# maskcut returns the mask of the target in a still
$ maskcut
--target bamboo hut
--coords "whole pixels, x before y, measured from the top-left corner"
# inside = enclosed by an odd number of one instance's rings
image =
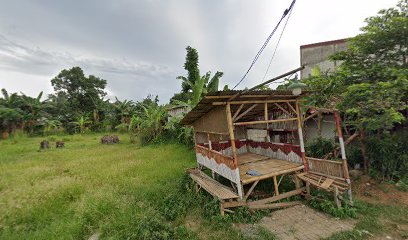
[[[340,205],[341,194],[348,191],[350,187],[345,153],[342,161],[329,160],[310,158],[305,155],[302,127],[301,100],[305,93],[295,95],[290,91],[277,91],[273,90],[261,91],[246,90],[244,91],[221,91],[208,94],[199,103],[196,107],[186,114],[180,123],[193,127],[197,162],[197,168],[189,170],[190,177],[196,182],[198,188],[202,188],[212,195],[220,200],[221,215],[225,212],[233,212],[232,208],[240,206],[247,206],[252,209],[278,208],[293,205],[298,202],[277,202],[282,199],[301,194],[310,196],[310,185],[334,192],[336,202]],[[259,182],[269,179],[273,181],[274,195],[252,201],[251,195]],[[290,176],[295,184],[295,188],[290,191],[283,193],[278,190],[283,176]],[[342,129],[338,126],[339,137]],[[206,175],[205,168],[210,174]]]

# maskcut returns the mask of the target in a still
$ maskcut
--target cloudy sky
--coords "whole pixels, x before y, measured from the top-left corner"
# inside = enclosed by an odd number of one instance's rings
[[[63,69],[78,66],[82,67],[87,75],[92,74],[108,80],[108,95],[129,99],[139,100],[148,94],[159,95],[161,102],[165,103],[173,94],[182,88],[176,77],[184,74],[185,46],[190,45],[196,48],[199,52],[201,72],[221,70],[225,73],[221,84],[235,85],[245,72],[258,50],[274,27],[284,11],[290,4],[292,0],[200,0],[85,0],[56,1],[52,0],[0,0],[0,88],[5,88],[11,92],[22,91],[29,95],[36,95],[41,91],[52,93],[50,80]],[[293,69],[299,66],[299,45],[350,37],[358,34],[365,18],[374,15],[381,9],[395,6],[398,0],[339,0],[335,1],[319,0],[298,0],[292,13],[267,77],[272,77]],[[252,86],[262,81],[281,29],[279,29],[254,68],[240,87]]]

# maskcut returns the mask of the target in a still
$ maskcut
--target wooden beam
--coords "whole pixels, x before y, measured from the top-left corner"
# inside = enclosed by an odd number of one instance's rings
[[[208,133],[218,135],[229,135],[229,133],[223,133],[210,131],[206,131],[202,130],[204,131],[199,130],[198,131],[194,131],[194,133]]]
[[[276,176],[273,176],[274,188],[276,197],[277,196],[279,196],[279,191],[278,187],[277,178]]]
[[[227,100],[230,101],[231,101],[236,98],[242,95],[243,95],[247,92],[254,90],[267,84],[272,82],[290,75],[295,73],[299,71],[304,69],[305,67],[306,66],[302,66],[298,68],[283,74],[266,81],[251,88],[243,91],[234,95],[234,96]]]
[[[296,114],[297,114],[297,112],[295,108],[293,108],[293,107],[288,101],[287,104],[292,111]]]
[[[294,201],[292,202],[287,202],[277,203],[267,204],[259,205],[255,205],[247,206],[251,209],[275,209],[279,208],[290,207],[292,206],[301,204],[301,202],[299,201]]]
[[[211,96],[204,96],[204,99],[228,99],[234,96],[232,95],[217,96],[213,96],[209,95]],[[270,95],[265,94],[263,95],[241,95],[240,98],[260,98],[264,97],[266,98],[272,96]],[[282,96],[286,96],[288,95],[284,95]],[[281,96],[280,94],[279,96]]]
[[[238,167],[237,157],[236,152],[235,139],[233,127],[232,122],[231,111],[230,104],[227,104],[226,109],[227,120],[229,133],[231,143],[233,159],[234,159],[234,163],[235,167]]]
[[[319,113],[317,110],[316,112],[310,115],[303,119],[303,123],[304,122],[310,119],[319,114]]]
[[[221,105],[225,105],[230,104],[230,105],[247,104],[253,104],[257,103],[258,104],[262,104],[266,102],[269,103],[274,103],[291,102],[295,102],[298,100],[294,99],[287,99],[285,100],[253,100],[241,101],[223,102],[213,102],[212,105],[217,106]]]
[[[282,111],[289,115],[291,114],[285,109],[279,105],[280,104],[275,102],[274,104]]]
[[[264,120],[266,120],[267,122],[268,118],[268,107],[267,103],[264,103]]]
[[[229,202],[225,202],[222,204],[224,208],[238,207],[247,205],[247,202],[245,201],[233,201]]]
[[[295,121],[298,119],[296,118],[290,118],[286,119],[280,119],[268,120],[264,121],[266,120],[255,121],[243,122],[238,122],[234,123],[234,126],[248,125],[259,124],[271,123],[280,122],[291,121]]]
[[[237,116],[240,112],[244,106],[246,104],[241,104],[237,111],[235,113],[233,117],[232,118],[233,123],[234,122]]]
[[[293,196],[301,194],[305,189],[306,188],[301,188],[294,190],[284,193],[280,194],[280,195],[267,198],[255,201],[248,202],[248,205],[257,205],[269,203],[277,201]]]
[[[306,173],[307,172],[309,167],[307,161],[306,162],[305,149],[303,135],[302,125],[301,114],[298,100],[296,103],[297,127],[298,129],[299,144],[300,143],[301,156],[305,169]]]
[[[252,192],[256,186],[259,182],[260,181],[255,181],[246,194],[244,198],[244,200],[246,200]]]
[[[259,104],[254,104],[241,114],[237,117],[232,120],[234,122],[238,120],[243,117],[243,116],[249,112]]]
[[[295,168],[292,168],[281,171],[271,173],[262,175],[260,176],[253,176],[253,177],[242,180],[241,180],[243,184],[247,184],[258,180],[262,180],[270,178],[274,176],[276,176],[289,173],[291,172],[295,172],[304,169],[304,166],[302,165]]]
[[[333,113],[334,111],[338,111],[338,110],[334,108],[332,109],[318,107],[312,106],[305,105],[307,106],[303,106],[311,109],[314,109],[318,111],[323,112]]]

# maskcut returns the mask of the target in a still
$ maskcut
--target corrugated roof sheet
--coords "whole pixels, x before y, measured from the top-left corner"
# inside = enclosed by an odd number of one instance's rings
[[[181,120],[181,124],[186,125],[190,125],[210,111],[217,106],[212,105],[215,102],[227,102],[228,99],[237,94],[241,93],[242,95],[232,100],[232,102],[241,101],[274,100],[279,100],[296,99],[301,97],[308,93],[305,90],[301,95],[297,96],[293,95],[291,91],[273,90],[269,90],[251,91],[243,93],[246,90],[228,90],[226,91],[220,91],[208,93],[197,105],[196,107],[186,114],[184,118]]]

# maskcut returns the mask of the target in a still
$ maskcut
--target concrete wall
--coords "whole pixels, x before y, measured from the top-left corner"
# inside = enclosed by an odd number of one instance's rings
[[[305,65],[305,68],[301,72],[301,80],[310,76],[311,70],[314,66],[319,66],[322,73],[329,71],[333,71],[338,65],[339,67],[340,62],[336,61],[333,62],[328,60],[329,56],[330,56],[337,52],[342,51],[347,49],[347,44],[346,39],[337,40],[325,42],[303,45],[300,48],[300,58],[301,65]]]
[[[322,129],[322,137],[333,141],[335,140],[336,132],[336,126],[334,120],[334,116],[332,115],[324,115],[321,127]],[[304,128],[304,132],[305,134],[304,139],[306,143],[309,142],[318,137],[318,129],[317,118],[313,118],[315,119],[310,119],[305,123]]]
[[[172,119],[171,118],[180,116],[184,113],[188,112],[190,110],[189,107],[184,107],[184,106],[182,107],[175,107],[167,109],[167,112],[169,116],[168,115],[168,120]]]

